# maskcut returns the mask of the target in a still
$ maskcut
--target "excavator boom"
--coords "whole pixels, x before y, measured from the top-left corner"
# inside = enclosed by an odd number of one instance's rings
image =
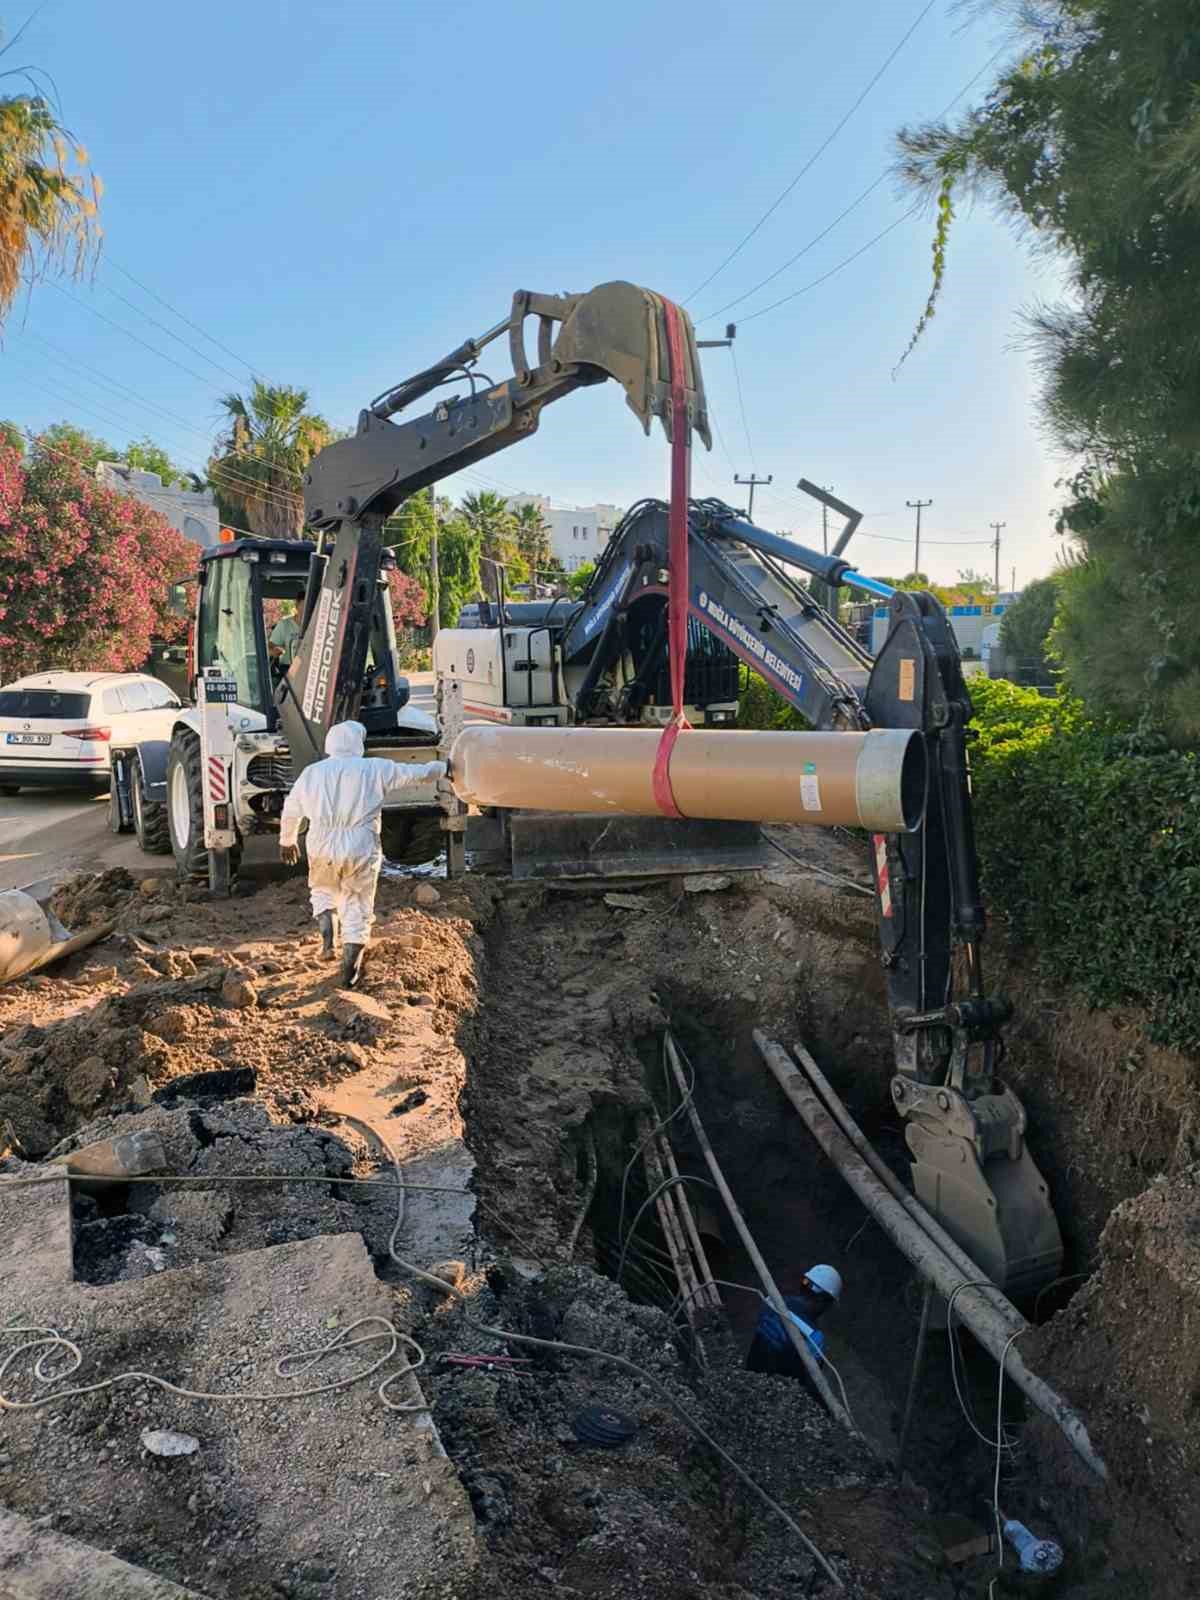
[[[322,755],[326,731],[336,722],[357,716],[371,647],[376,590],[384,580],[383,526],[388,516],[415,492],[536,432],[543,408],[579,388],[613,379],[647,432],[657,416],[669,438],[673,427],[666,320],[662,296],[624,281],[614,281],[575,296],[516,292],[509,317],[478,337],[469,339],[438,362],[385,391],[360,413],[355,435],[326,447],[312,460],[304,484],[306,519],[319,533],[293,663],[275,698],[295,773]],[[684,347],[684,380],[688,426],[712,448],[702,380],[690,318],[679,311]],[[482,351],[507,332],[513,375],[495,383],[475,370]],[[394,420],[437,389],[464,382],[471,392],[439,399],[427,413],[401,421]],[[526,323],[537,319],[535,358],[525,348]]]

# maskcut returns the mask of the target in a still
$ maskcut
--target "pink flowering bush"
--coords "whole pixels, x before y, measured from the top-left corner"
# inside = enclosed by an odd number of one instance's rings
[[[426,605],[422,585],[409,574],[397,568],[389,572],[389,591],[394,621],[397,631],[426,623]]]
[[[98,485],[82,460],[38,438],[25,458],[13,445],[0,442],[0,683],[30,672],[51,669],[135,670],[147,659],[152,637],[172,639],[183,634],[187,623],[168,609],[168,589],[195,569],[196,548],[162,516],[131,497]]]

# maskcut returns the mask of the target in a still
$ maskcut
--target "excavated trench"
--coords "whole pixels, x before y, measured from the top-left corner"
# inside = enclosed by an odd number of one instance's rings
[[[694,1373],[696,1353],[639,1152],[645,1118],[666,1125],[725,1304],[733,1354],[719,1341],[718,1359],[742,1364],[761,1306],[751,1266],[706,1178],[708,1173],[662,1065],[662,1036],[668,1025],[695,1075],[694,1102],[751,1231],[785,1295],[798,1291],[804,1271],[817,1260],[833,1263],[845,1277],[845,1296],[823,1327],[852,1412],[898,1505],[911,1489],[927,1518],[909,1508],[896,1535],[926,1576],[890,1580],[893,1595],[933,1595],[934,1572],[958,1594],[985,1593],[996,1567],[987,1557],[948,1570],[939,1562],[936,1517],[953,1516],[989,1529],[996,1458],[997,1366],[963,1329],[951,1335],[930,1332],[899,1483],[893,1465],[917,1339],[923,1285],[820,1151],[753,1048],[752,1031],[759,1026],[785,1044],[802,1038],[883,1158],[907,1178],[902,1131],[890,1103],[891,1054],[870,903],[796,872],[710,894],[683,894],[677,885],[640,890],[632,902],[607,903],[601,894],[508,888],[491,921],[465,1108],[468,1141],[478,1157],[480,1193],[518,1223],[529,1253],[553,1262],[578,1230],[575,1259],[620,1282],[633,1303],[668,1313],[679,1360]],[[1035,1497],[1023,1399],[1010,1384],[1004,1397],[1000,1504],[1065,1543],[1066,1533]],[[1043,1298],[1041,1317],[1063,1304],[1083,1281],[1073,1278]],[[795,1384],[794,1416],[818,1406]],[[1076,1593],[1066,1572],[1054,1592]],[[837,1494],[834,1470],[824,1498]]]

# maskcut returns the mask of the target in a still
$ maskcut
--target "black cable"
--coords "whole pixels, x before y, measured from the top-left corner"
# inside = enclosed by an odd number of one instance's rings
[[[712,1188],[716,1187],[709,1180],[696,1176],[677,1174],[664,1180],[648,1195],[639,1208],[626,1234],[619,1262],[615,1281],[620,1285],[629,1244],[645,1211],[652,1202],[669,1189],[689,1182],[700,1183]]]
[[[856,113],[937,1],[927,0],[906,32],[831,132],[774,201],[714,271],[682,301],[685,306],[722,273],[790,194]]]

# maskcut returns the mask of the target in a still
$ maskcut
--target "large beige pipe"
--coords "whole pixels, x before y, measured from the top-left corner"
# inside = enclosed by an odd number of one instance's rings
[[[670,760],[670,780],[676,804],[683,816],[707,819],[859,826],[879,832],[912,831],[924,811],[927,771],[924,741],[911,730],[832,733],[689,730],[679,733]],[[653,774],[661,736],[657,729],[508,727],[472,724],[462,730],[451,749],[452,782],[460,800],[481,806],[572,813],[661,814],[653,793]]]

